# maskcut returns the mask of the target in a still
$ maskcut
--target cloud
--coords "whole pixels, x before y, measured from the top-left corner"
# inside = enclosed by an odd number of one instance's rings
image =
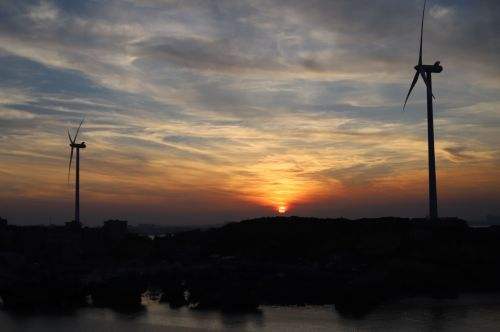
[[[35,115],[29,112],[22,111],[16,110],[4,109],[0,109],[0,118],[5,120],[20,119],[32,119],[36,116]]]
[[[430,15],[435,18],[438,19],[442,19],[446,17],[448,17],[454,13],[453,7],[449,7],[445,6],[435,5],[430,8]]]
[[[221,72],[265,70],[277,69],[283,66],[268,57],[261,57],[249,54],[248,55],[242,54],[234,40],[207,40],[191,38],[178,39],[176,38],[156,38],[151,40],[142,41],[132,45],[132,54],[140,58],[134,61],[152,61],[160,63],[171,63],[178,66],[203,70]]]
[[[451,159],[454,161],[459,161],[474,158],[466,152],[470,149],[468,149],[464,146],[453,146],[451,147],[447,147],[442,149],[449,154]]]
[[[31,7],[28,11],[28,16],[34,21],[55,21],[58,17],[59,12],[57,7],[56,7],[51,3],[47,1],[41,1],[38,5]]]

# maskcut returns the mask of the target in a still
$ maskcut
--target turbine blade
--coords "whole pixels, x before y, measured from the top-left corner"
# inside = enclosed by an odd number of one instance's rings
[[[422,77],[427,87],[429,83],[428,78],[425,72],[421,70],[419,70],[420,74]],[[432,98],[435,99],[436,99],[433,93],[432,94]]]
[[[418,72],[422,77],[422,80],[423,78],[425,85],[426,83],[426,87],[428,85],[428,81],[426,73],[422,70],[419,69]]]
[[[83,118],[82,119],[76,132],[74,139],[76,141],[77,136],[82,125],[85,119],[85,117]]]
[[[422,52],[423,37],[424,21],[425,15],[426,1],[428,0],[424,0],[424,4],[423,8],[421,26],[420,40],[419,57],[418,64],[421,65],[422,65],[423,61],[422,58],[423,56],[422,57],[423,50]]]
[[[408,100],[412,92],[412,91],[416,84],[418,80],[419,74],[419,73],[417,70],[414,77],[407,95],[403,106],[403,111],[404,111]]]
[[[69,162],[68,177],[68,182],[69,184],[70,177],[71,167],[72,163],[73,153],[74,148],[72,147],[71,146],[70,158]]]
[[[74,143],[74,141],[71,136],[70,133],[69,128],[68,130],[67,133],[68,131],[68,136],[71,143]]]

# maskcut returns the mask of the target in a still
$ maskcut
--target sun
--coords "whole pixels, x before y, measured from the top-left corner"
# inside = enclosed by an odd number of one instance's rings
[[[284,205],[280,206],[279,206],[277,210],[280,214],[284,214],[287,210],[286,206],[282,206]]]

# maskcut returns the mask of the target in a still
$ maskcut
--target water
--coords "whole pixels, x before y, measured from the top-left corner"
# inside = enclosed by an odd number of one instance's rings
[[[146,300],[142,311],[131,313],[118,312],[110,309],[84,308],[70,314],[18,314],[0,310],[0,331],[92,331],[96,332],[161,331],[218,331],[222,330],[235,331],[298,331],[302,332],[311,331],[500,331],[500,296],[468,295],[455,300],[412,299],[383,305],[361,319],[347,318],[340,315],[330,306],[283,307],[261,306],[259,313],[243,314],[225,314],[215,311],[199,311],[182,308],[177,310],[171,309],[166,305]]]

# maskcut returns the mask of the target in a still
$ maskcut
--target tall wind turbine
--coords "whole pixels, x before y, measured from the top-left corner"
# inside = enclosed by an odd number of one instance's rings
[[[425,0],[423,9],[420,36],[420,45],[418,63],[415,67],[416,72],[405,100],[403,107],[403,111],[412,91],[418,80],[419,76],[421,76],[427,88],[427,113],[428,135],[428,156],[429,178],[429,217],[434,220],[438,219],[437,197],[436,178],[435,161],[434,138],[433,115],[433,100],[434,96],[432,90],[432,73],[438,73],[442,72],[443,68],[438,60],[434,65],[424,65],[422,58],[422,50],[423,34],[425,11],[427,0]]]
[[[80,149],[86,148],[85,142],[78,143],[76,142],[77,136],[82,125],[85,119],[82,119],[75,134],[73,139],[68,128],[68,135],[70,143],[71,150],[70,155],[68,175],[68,182],[69,182],[74,149],[76,149],[76,163],[75,196],[75,217],[74,221],[78,226],[80,223],[79,196],[79,184],[80,180],[79,176],[80,156]]]

